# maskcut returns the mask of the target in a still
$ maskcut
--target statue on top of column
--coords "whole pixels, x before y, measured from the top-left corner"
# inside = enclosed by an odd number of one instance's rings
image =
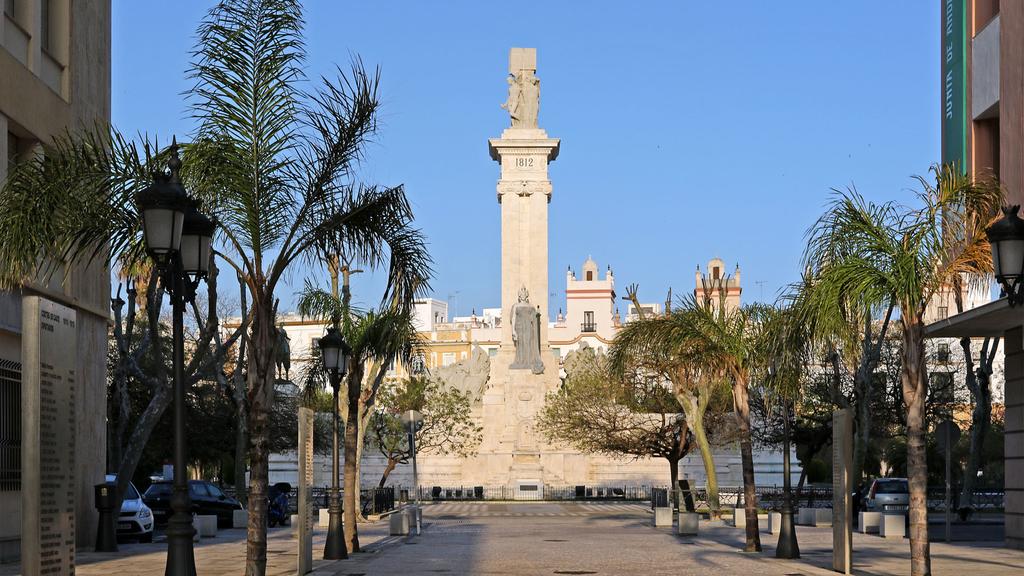
[[[535,74],[535,51],[531,49],[513,49],[510,59],[510,72],[507,80],[509,87],[509,95],[507,100],[501,107],[509,112],[512,128],[537,128],[538,124],[539,102],[539,79]]]
[[[529,302],[528,292],[524,285],[519,291],[518,302],[512,309],[512,336],[515,347],[515,359],[509,368],[513,369],[529,369],[535,374],[543,374],[544,366],[540,356],[540,314]]]

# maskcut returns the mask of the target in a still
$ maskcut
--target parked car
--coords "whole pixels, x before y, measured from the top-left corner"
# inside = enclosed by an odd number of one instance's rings
[[[906,478],[878,478],[873,481],[864,501],[866,510],[879,512],[894,511],[906,511],[909,507],[909,486]]]
[[[144,502],[134,485],[129,482],[121,507],[117,522],[117,537],[134,538],[141,542],[150,543],[153,539],[154,518],[152,511]],[[105,475],[105,481],[109,483],[116,483],[117,479],[116,475]]]
[[[230,528],[233,523],[233,515],[235,510],[241,510],[242,506],[236,499],[227,495],[217,486],[209,481],[201,480],[189,480],[189,490],[192,503],[191,513],[201,515],[217,515],[219,528]],[[144,501],[152,510],[157,524],[166,524],[171,514],[170,505],[171,496],[173,491],[173,482],[166,480],[152,483],[143,496]]]

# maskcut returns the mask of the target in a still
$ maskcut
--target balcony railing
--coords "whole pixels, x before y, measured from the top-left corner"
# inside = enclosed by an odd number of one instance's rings
[[[596,323],[592,322],[585,322],[581,324],[581,332],[587,333],[590,332],[596,332],[597,328]]]

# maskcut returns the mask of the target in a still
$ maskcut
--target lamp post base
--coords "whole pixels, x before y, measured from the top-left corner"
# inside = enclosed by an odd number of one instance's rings
[[[779,539],[775,554],[776,558],[785,559],[795,559],[800,558],[799,546],[797,541],[793,519],[793,510],[789,505],[785,505],[781,512],[781,521]]]
[[[181,512],[174,512],[168,521],[168,526],[166,531],[168,544],[167,561],[165,572],[165,576],[196,576],[193,542],[195,530],[192,522],[192,518],[189,514]]]
[[[330,499],[328,508],[329,518],[329,525],[327,537],[325,545],[323,558],[331,560],[347,559],[348,555],[347,548],[344,539],[344,534],[342,521],[342,506],[340,496],[338,489],[332,488],[330,495]]]

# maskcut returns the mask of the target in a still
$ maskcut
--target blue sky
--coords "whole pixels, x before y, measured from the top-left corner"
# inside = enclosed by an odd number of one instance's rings
[[[695,267],[716,256],[741,265],[745,300],[769,299],[798,276],[805,231],[820,214],[832,187],[854,185],[869,198],[912,201],[914,174],[924,174],[939,155],[939,2],[931,1],[654,2],[353,2],[309,0],[306,5],[310,78],[346,65],[353,53],[383,70],[383,127],[359,173],[369,183],[405,184],[436,264],[433,296],[449,300],[458,314],[500,305],[500,224],[495,189],[499,166],[488,157],[487,141],[508,125],[507,113],[498,107],[506,98],[507,53],[511,46],[537,47],[541,95],[540,125],[561,141],[561,154],[549,169],[554,189],[550,209],[550,283],[552,315],[564,300],[564,271],[592,255],[602,269],[613,266],[619,291],[636,281],[643,301],[662,301],[669,286],[678,294],[693,289]],[[214,2],[113,0],[113,121],[121,130],[162,135],[191,133],[193,126],[181,95],[191,84],[185,77],[197,23]],[[355,298],[371,306],[379,296],[379,281],[363,277],[354,284]],[[306,275],[323,278],[322,271],[302,270],[278,294],[285,309]]]

